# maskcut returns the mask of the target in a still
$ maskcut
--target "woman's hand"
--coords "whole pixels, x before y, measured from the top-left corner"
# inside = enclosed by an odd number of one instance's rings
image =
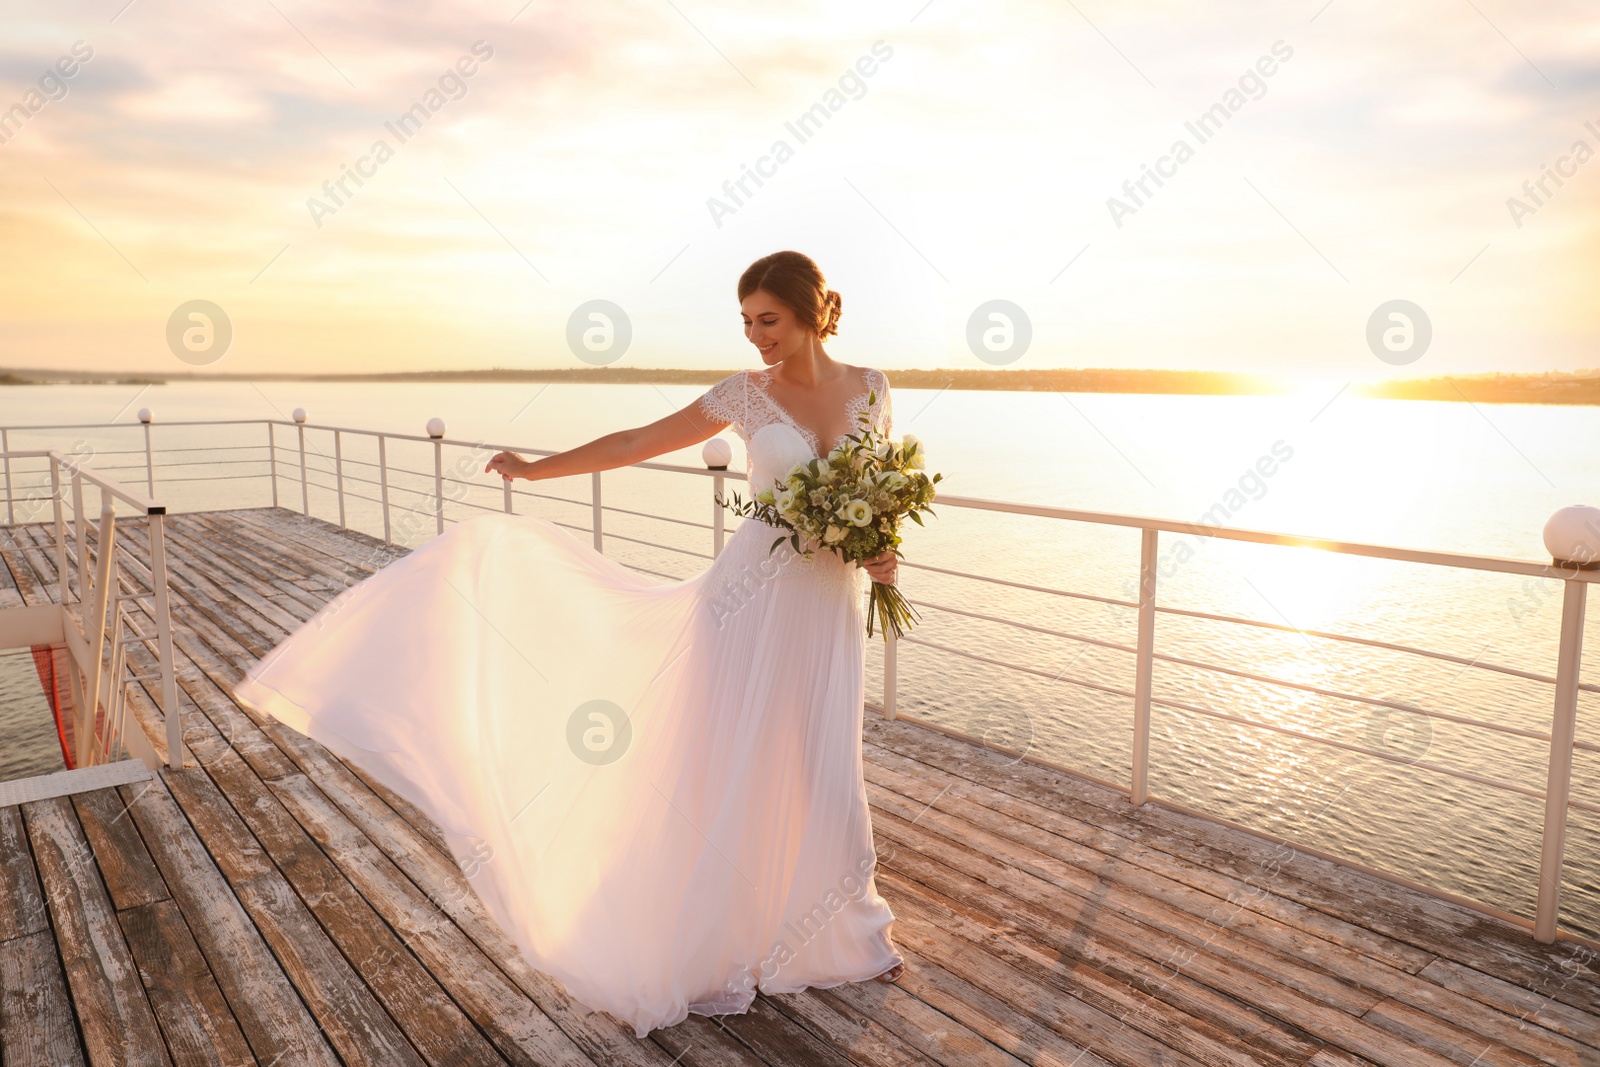
[[[872,580],[881,584],[894,585],[896,580],[897,557],[893,551],[885,551],[877,556],[860,560],[860,565],[867,570]]]
[[[514,452],[504,451],[492,457],[485,466],[485,473],[493,472],[498,473],[507,481],[523,476],[525,471],[531,464]]]

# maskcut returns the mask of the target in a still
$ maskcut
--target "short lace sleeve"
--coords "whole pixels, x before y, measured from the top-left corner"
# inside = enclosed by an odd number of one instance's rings
[[[742,371],[737,371],[718,382],[699,398],[700,409],[709,418],[727,421],[741,438],[747,437],[746,426],[748,422],[748,375]]]

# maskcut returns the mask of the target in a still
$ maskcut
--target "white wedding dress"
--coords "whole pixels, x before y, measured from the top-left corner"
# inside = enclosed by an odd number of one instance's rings
[[[768,554],[778,530],[746,519],[705,572],[678,583],[646,579],[542,517],[485,514],[462,521],[336,597],[247,673],[237,697],[344,756],[432,816],[487,909],[534,966],[560,980],[574,999],[632,1024],[638,1036],[697,1014],[744,1012],[757,992],[780,993],[870,979],[901,962],[888,937],[892,916],[873,881],[874,852],[861,761],[865,571],[821,550],[807,561],[784,544]],[[731,374],[699,398],[705,412],[729,421],[746,445],[752,492],[824,450],[765,390],[770,371]],[[886,377],[870,368],[849,408],[887,433],[892,418]]]

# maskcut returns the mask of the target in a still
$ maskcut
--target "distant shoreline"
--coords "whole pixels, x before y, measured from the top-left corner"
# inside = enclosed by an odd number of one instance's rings
[[[907,389],[935,389],[1187,395],[1283,395],[1294,390],[1270,376],[1245,373],[1151,369],[1086,368],[1082,369],[896,369],[888,372],[894,385]],[[0,386],[52,384],[164,384],[184,382],[256,382],[277,381],[403,383],[522,383],[537,382],[711,385],[733,370],[577,367],[552,369],[503,369],[346,374],[287,373],[244,375],[199,372],[170,374],[116,374],[24,368],[0,371]],[[1571,373],[1487,374],[1411,379],[1350,385],[1351,395],[1374,398],[1512,403],[1600,405],[1600,370]]]

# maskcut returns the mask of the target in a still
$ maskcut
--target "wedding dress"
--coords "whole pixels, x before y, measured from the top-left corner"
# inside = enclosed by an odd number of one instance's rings
[[[807,561],[760,520],[739,524],[707,571],[665,585],[632,571],[545,518],[490,513],[466,519],[336,597],[251,669],[235,691],[239,699],[344,756],[433,817],[484,905],[533,966],[560,980],[574,999],[632,1024],[638,1037],[696,1014],[743,1012],[758,992],[781,993],[870,979],[901,962],[888,937],[892,914],[878,892],[861,753],[866,572],[822,550]],[[698,399],[704,411],[730,423],[745,444],[752,492],[822,452],[819,442],[768,394],[766,370],[728,375]],[[892,419],[887,378],[870,368],[849,407],[852,432],[862,411],[886,434]]]

